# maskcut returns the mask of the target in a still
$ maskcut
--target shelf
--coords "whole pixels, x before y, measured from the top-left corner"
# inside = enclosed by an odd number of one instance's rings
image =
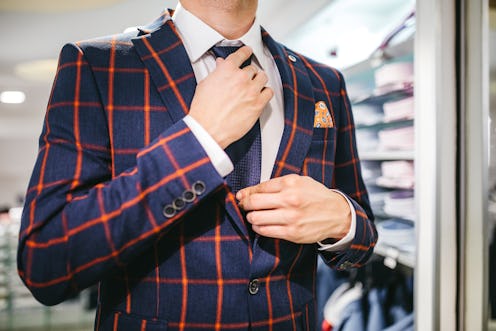
[[[384,263],[387,266],[392,269],[395,269],[398,263],[404,266],[408,267],[412,269],[415,268],[415,254],[410,252],[406,252],[402,251],[395,247],[384,245],[377,245],[374,249],[374,253],[381,256],[385,258]]]
[[[414,37],[412,37],[392,46],[376,51],[366,60],[342,70],[343,74],[348,82],[350,99],[353,106],[364,105],[380,108],[383,104],[414,96],[414,81],[402,81],[385,86],[375,87],[375,71],[383,65],[398,62],[413,62]],[[416,263],[416,252],[408,251],[404,248],[388,245],[380,242],[374,249],[375,257],[383,260],[384,265],[392,269],[401,269],[413,271]],[[401,161],[415,161],[416,150],[393,150],[373,149],[372,148],[360,150],[360,141],[358,141],[358,154],[362,162]],[[366,138],[367,130],[373,131],[414,126],[414,118],[390,122],[380,122],[372,124],[358,124],[354,127],[358,133],[360,129]],[[407,217],[390,215],[381,208],[373,211],[377,217],[385,219],[394,218],[400,218],[415,223],[415,216]],[[362,114],[358,111],[353,113],[355,117],[366,116],[366,112]],[[385,189],[390,190],[396,188],[380,186]],[[374,187],[380,187],[374,182]],[[408,249],[413,250],[411,245]],[[375,117],[369,119],[374,121]]]
[[[379,105],[389,102],[413,96],[414,89],[413,82],[401,82],[392,85],[380,88],[375,90],[370,94],[359,97],[353,98],[351,101],[352,104],[363,104],[365,103]]]
[[[415,151],[370,151],[362,152],[358,151],[359,155],[361,161],[379,161],[402,160],[414,160],[415,155]]]
[[[395,215],[387,213],[381,208],[377,209],[373,209],[373,213],[376,219],[393,219],[391,218],[399,219],[397,218],[409,221],[415,223],[415,215]]]
[[[413,126],[415,120],[411,119],[405,119],[407,120],[403,120],[388,122],[381,122],[373,124],[367,125],[358,124],[355,127],[356,130],[380,130],[392,128],[400,128],[404,127]]]

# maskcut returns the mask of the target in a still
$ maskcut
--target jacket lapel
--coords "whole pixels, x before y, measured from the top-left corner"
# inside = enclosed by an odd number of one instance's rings
[[[280,44],[273,40],[267,32],[262,29],[262,33],[263,41],[273,56],[281,77],[283,88],[285,120],[285,124],[283,134],[278,153],[271,177],[277,177],[293,173],[300,174],[304,159],[310,147],[313,131],[315,104],[311,81],[304,63],[297,54],[290,52]]]
[[[164,12],[166,13],[149,26],[144,28],[140,29],[141,34],[132,40],[141,59],[148,70],[153,81],[173,121],[176,122],[180,120],[188,114],[191,103],[197,84],[191,64],[181,39],[178,34],[171,19],[169,12]],[[247,228],[240,211],[233,193],[229,192],[226,188],[227,193],[224,201],[226,210],[233,222],[239,229],[245,240],[249,243],[249,237]]]
[[[163,101],[173,121],[176,122],[184,117],[189,111],[190,106],[196,87],[196,81],[191,63],[181,40],[170,18],[170,14],[167,11],[163,16],[149,26],[140,30],[140,35],[132,40],[141,59],[148,70],[153,81],[158,90]]]

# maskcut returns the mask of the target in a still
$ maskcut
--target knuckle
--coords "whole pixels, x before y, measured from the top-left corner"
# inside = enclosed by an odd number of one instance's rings
[[[265,83],[268,81],[268,77],[266,73],[263,71],[258,71],[257,74],[259,77],[259,79]]]
[[[253,203],[255,203],[259,204],[263,203],[265,199],[263,195],[256,193],[251,196]]]
[[[295,208],[300,206],[302,201],[301,197],[295,192],[288,194],[286,200],[287,204],[292,207],[296,207]],[[293,216],[293,212],[294,213],[298,212],[296,210],[292,210],[290,216]]]
[[[286,222],[292,227],[299,227],[300,225],[298,221],[300,218],[300,213],[295,209],[290,209],[292,210],[288,210],[286,214]]]
[[[291,174],[286,176],[284,181],[287,186],[290,187],[294,187],[298,184],[299,176],[295,174]]]
[[[247,67],[246,68],[242,70],[243,74],[244,81],[245,80],[251,80],[251,79],[253,76],[253,70],[251,68]]]
[[[256,206],[258,201],[256,196],[255,195],[250,195],[247,199],[248,201],[248,205],[252,207]]]

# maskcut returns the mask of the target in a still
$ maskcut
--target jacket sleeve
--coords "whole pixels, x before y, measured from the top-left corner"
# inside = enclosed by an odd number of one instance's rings
[[[84,288],[96,283],[116,268],[125,265],[149,247],[161,235],[180,221],[185,214],[224,182],[216,171],[198,141],[182,120],[173,125],[137,154],[136,166],[117,176],[112,176],[112,159],[109,129],[106,114],[91,69],[79,47],[70,43],[62,49],[57,73],[50,98],[40,139],[37,159],[26,196],[19,238],[18,259],[18,272],[26,285],[40,302],[48,305],[57,304]]]
[[[332,252],[326,251],[320,251],[325,262],[332,267],[342,270],[350,268],[362,266],[371,256],[377,239],[377,232],[373,221],[374,219],[370,206],[367,191],[363,182],[358,154],[356,145],[354,124],[351,106],[346,90],[344,79],[341,73],[335,72],[340,83],[339,88],[339,104],[337,108],[340,110],[337,137],[335,159],[335,166],[332,186],[347,196],[355,208],[356,214],[356,227],[355,236],[351,243],[350,247],[346,250]]]

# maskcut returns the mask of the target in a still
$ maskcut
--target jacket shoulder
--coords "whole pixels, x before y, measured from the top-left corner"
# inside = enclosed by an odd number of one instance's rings
[[[170,14],[168,11],[164,11],[159,17],[152,22],[146,25],[127,28],[124,32],[100,37],[80,41],[73,43],[83,51],[83,53],[92,52],[109,52],[107,51],[112,50],[119,54],[124,54],[134,47],[133,44],[132,39],[138,37],[148,34],[163,27],[170,18]]]
[[[345,87],[344,77],[341,71],[333,67],[323,63],[317,61],[307,56],[287,48],[286,47],[288,54],[292,54],[298,58],[303,64],[307,73],[311,80],[314,87],[319,85],[321,88],[339,93],[339,91]]]
[[[343,75],[341,71],[336,68],[326,64],[317,61],[311,58],[300,53],[295,53],[301,58],[305,65],[305,66],[310,73],[310,75],[319,75],[327,81],[334,81],[340,84],[343,79]]]
[[[138,36],[140,32],[137,30],[123,32],[122,33],[94,38],[65,44],[60,53],[60,63],[75,61],[78,56],[82,55],[84,60],[92,67],[108,67],[112,58],[116,64],[127,66],[126,62],[134,66],[137,59],[137,54],[133,51],[134,47],[132,39]]]
[[[139,32],[136,28],[136,30],[128,31],[122,33],[104,36],[90,39],[78,41],[73,43],[82,50],[85,54],[92,51],[107,52],[112,49],[118,51],[122,51],[127,50],[133,47],[132,39],[138,36]]]

